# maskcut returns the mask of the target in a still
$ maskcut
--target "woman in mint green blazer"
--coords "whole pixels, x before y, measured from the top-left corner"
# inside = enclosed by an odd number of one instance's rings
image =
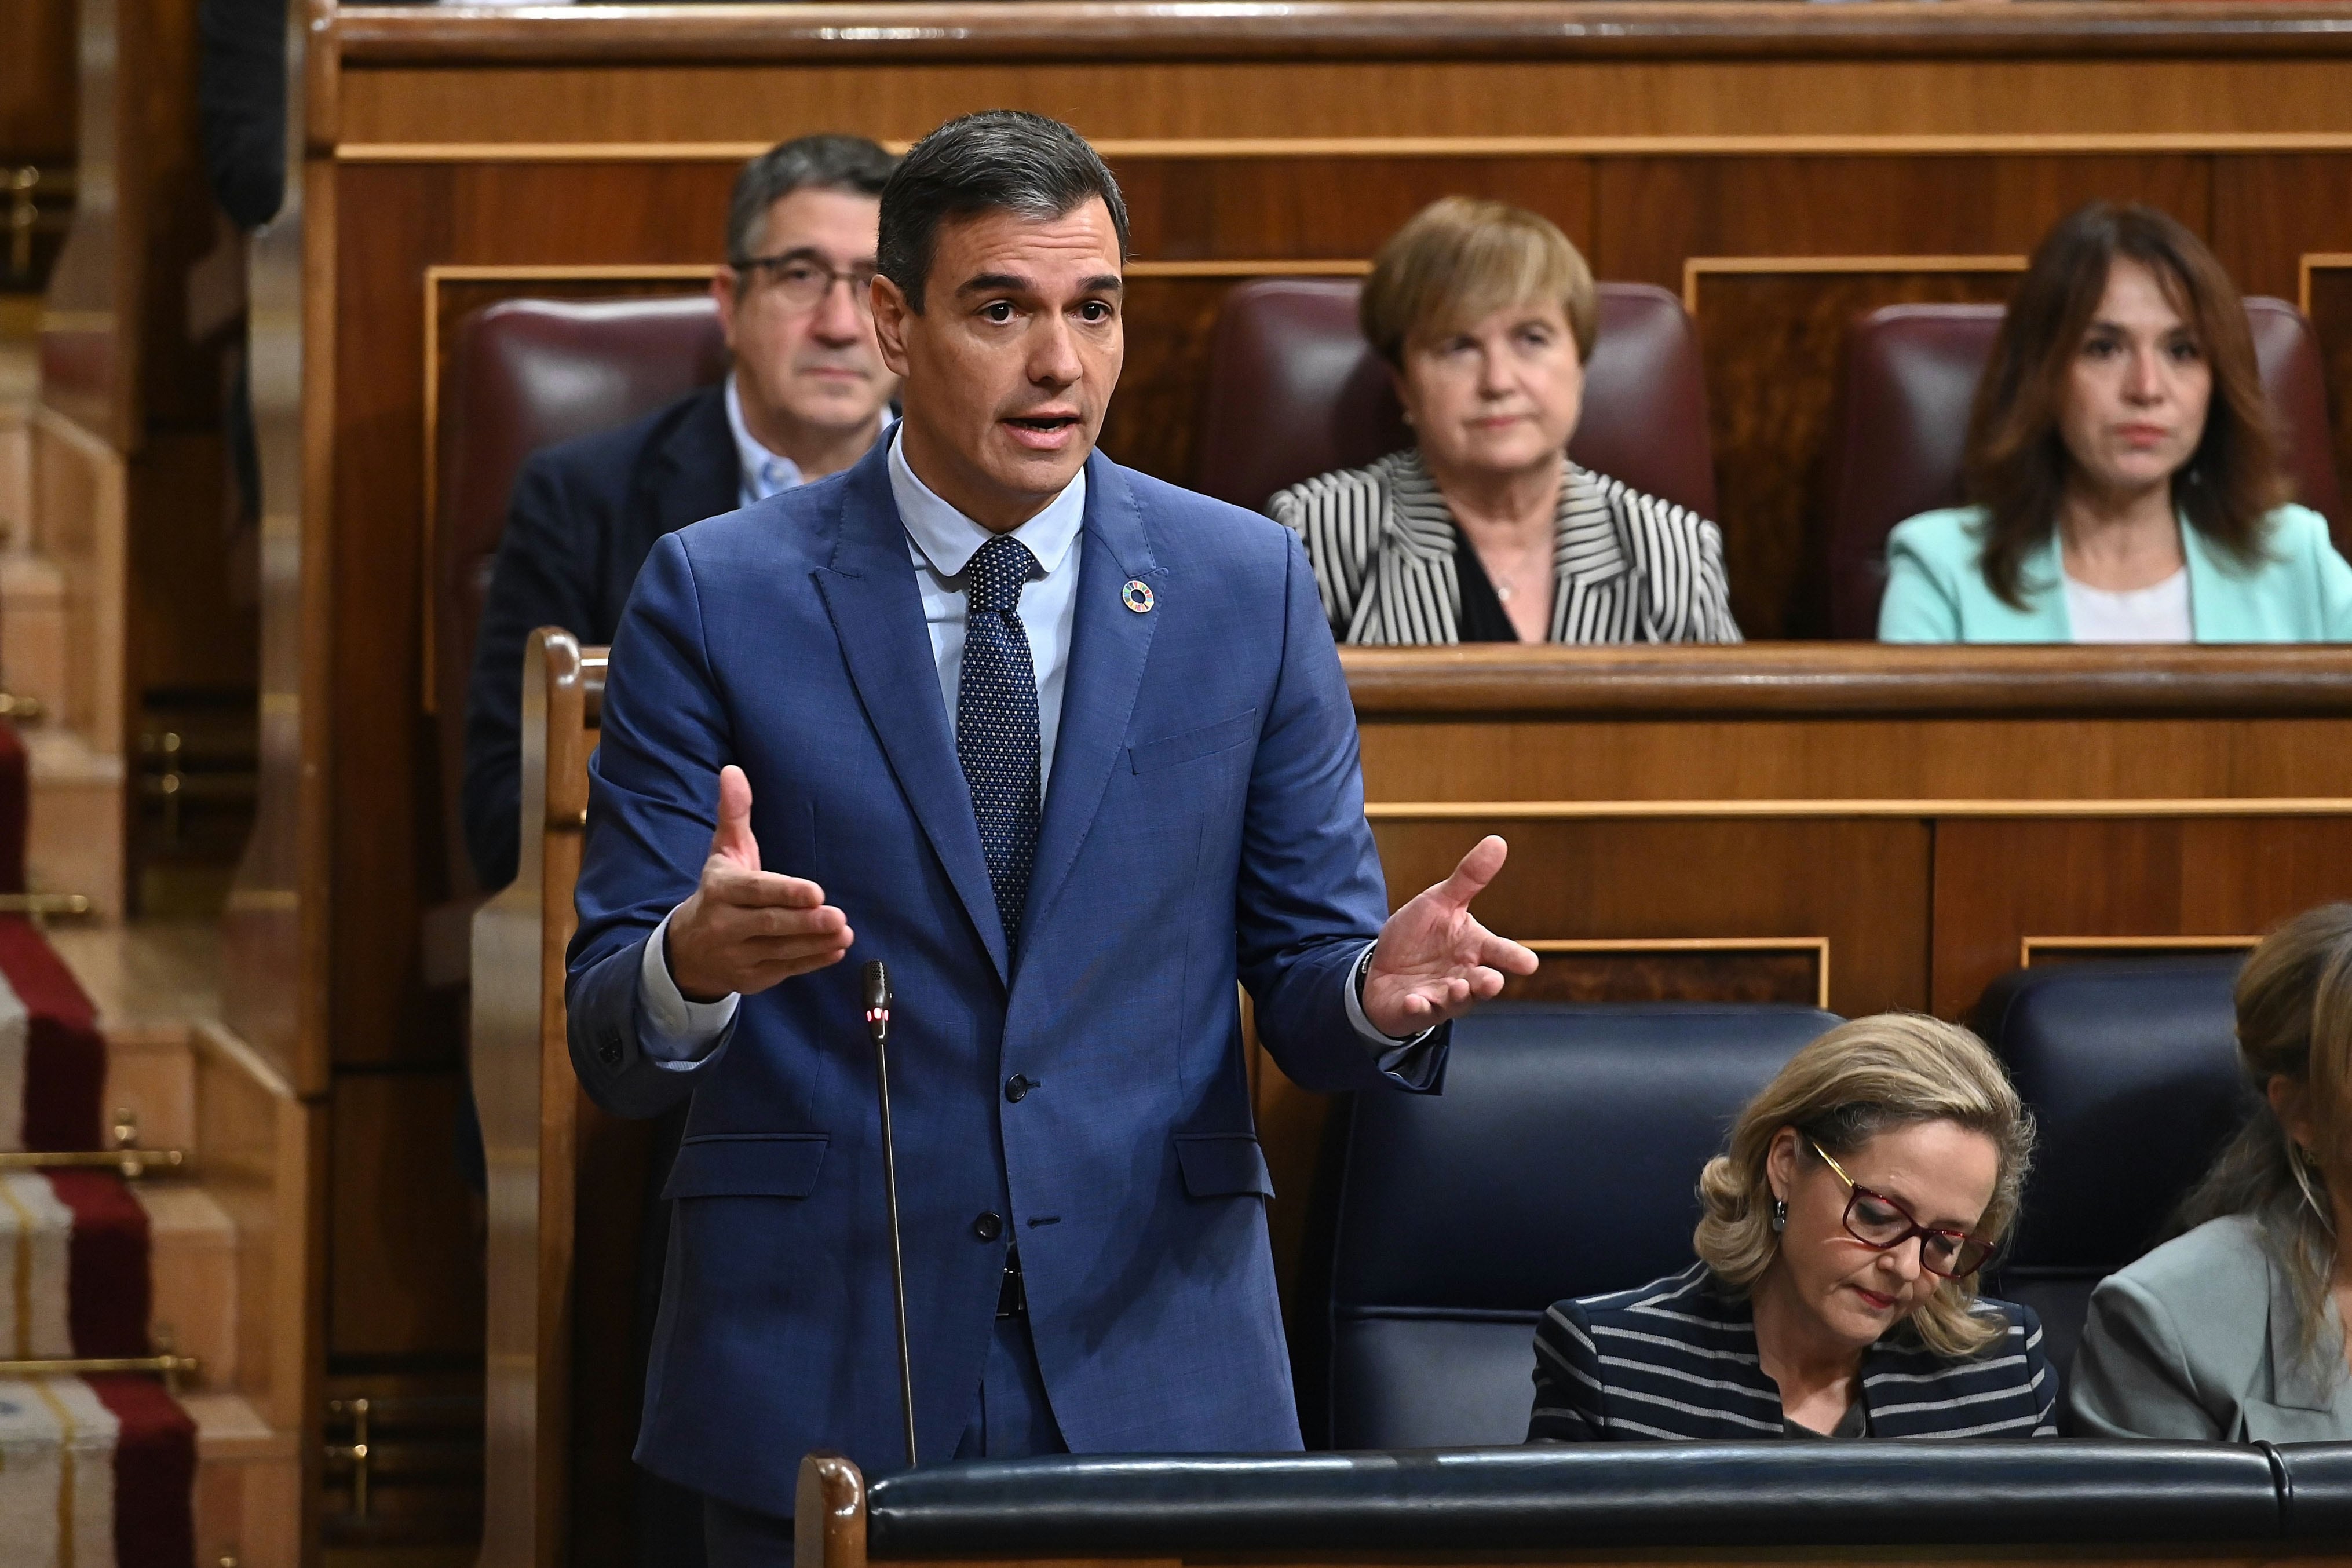
[[[1977,505],[1914,516],[1890,533],[1878,635],[1886,642],[2049,643],[2352,641],[2352,567],[2334,548],[2324,518],[2288,501],[2280,446],[2239,295],[2210,251],[2178,222],[2148,207],[2093,203],[2063,220],[2040,246],[2005,315],[1972,410],[1964,461],[1965,486]]]

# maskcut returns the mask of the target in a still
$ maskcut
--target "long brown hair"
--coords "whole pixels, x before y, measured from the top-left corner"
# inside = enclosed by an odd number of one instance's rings
[[[1981,567],[1988,587],[2011,607],[2023,609],[2023,560],[2052,537],[2071,464],[2058,424],[2070,368],[2118,258],[2135,260],[2151,270],[2190,330],[2212,371],[2212,395],[2201,439],[2187,464],[2172,478],[2173,503],[2192,528],[2241,564],[2252,566],[2262,559],[2268,513],[2289,497],[2275,420],[2263,390],[2239,291],[2207,246],[2176,219],[2150,206],[2096,201],[2077,209],[2045,235],[2010,302],[1974,401],[1963,461],[1969,499],[1984,508]]]
[[[2240,1063],[2259,1098],[2250,1118],[2183,1203],[2178,1219],[2185,1229],[2227,1215],[2257,1216],[2289,1285],[2303,1324],[2299,1350],[2307,1356],[2315,1351],[2337,1253],[2330,1182],[2352,1177],[2342,1166],[2352,1147],[2352,904],[2338,903],[2316,907],[2289,921],[2253,950],[2234,988]],[[2307,1152],[2297,1149],[2266,1097],[2270,1082],[2282,1077],[2306,1092],[2319,1148]]]

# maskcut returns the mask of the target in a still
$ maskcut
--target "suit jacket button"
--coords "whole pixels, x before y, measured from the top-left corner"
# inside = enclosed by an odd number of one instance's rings
[[[1023,1074],[1016,1073],[1007,1080],[1003,1091],[1006,1102],[1017,1103],[1022,1101],[1029,1092],[1040,1084]]]
[[[1003,1223],[1002,1217],[993,1211],[981,1213],[974,1220],[972,1227],[974,1234],[983,1241],[994,1241],[1003,1234]]]

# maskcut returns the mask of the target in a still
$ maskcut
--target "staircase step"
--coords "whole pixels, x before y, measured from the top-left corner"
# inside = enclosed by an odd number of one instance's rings
[[[120,752],[100,748],[81,734],[57,724],[46,723],[25,729],[20,737],[30,762],[29,801],[25,845],[25,875],[39,891],[86,894],[100,920],[119,920],[123,913],[125,763]]]
[[[0,1352],[11,1359],[136,1356],[149,1353],[152,1224],[146,1208],[115,1173],[95,1170],[0,1171],[0,1281],[8,1287],[0,1301]]]
[[[238,1385],[238,1314],[243,1306],[237,1288],[237,1236],[232,1218],[202,1185],[183,1181],[131,1183],[129,1191],[145,1211],[149,1228],[152,1343],[199,1359],[198,1386],[226,1390]]]
[[[195,1543],[205,1564],[234,1554],[240,1568],[299,1568],[301,1503],[299,1448],[296,1433],[272,1429],[248,1401],[235,1394],[207,1393],[184,1395],[181,1402],[195,1423],[197,1464],[194,1506]]]
[[[197,1467],[198,1425],[156,1379],[129,1375],[0,1380],[0,1521],[5,1523],[5,1548],[8,1563],[74,1564],[110,1561],[120,1568],[193,1568],[194,1553],[194,1501]]]
[[[13,695],[37,697],[44,714],[60,713],[68,697],[71,666],[68,589],[65,574],[55,562],[28,552],[11,549],[0,555],[0,678]],[[0,427],[0,527],[8,527],[6,433]]]

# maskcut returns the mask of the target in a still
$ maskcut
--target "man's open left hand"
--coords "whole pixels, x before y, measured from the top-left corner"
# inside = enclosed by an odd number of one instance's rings
[[[1537,956],[1525,946],[1490,933],[1469,911],[1469,904],[1500,872],[1508,852],[1504,839],[1490,835],[1473,847],[1445,881],[1432,886],[1397,910],[1383,925],[1366,976],[1362,999],[1365,1014],[1373,1026],[1390,1037],[1405,1038],[1466,1013],[1477,1002],[1497,995],[1507,975],[1528,976],[1538,967]]]

